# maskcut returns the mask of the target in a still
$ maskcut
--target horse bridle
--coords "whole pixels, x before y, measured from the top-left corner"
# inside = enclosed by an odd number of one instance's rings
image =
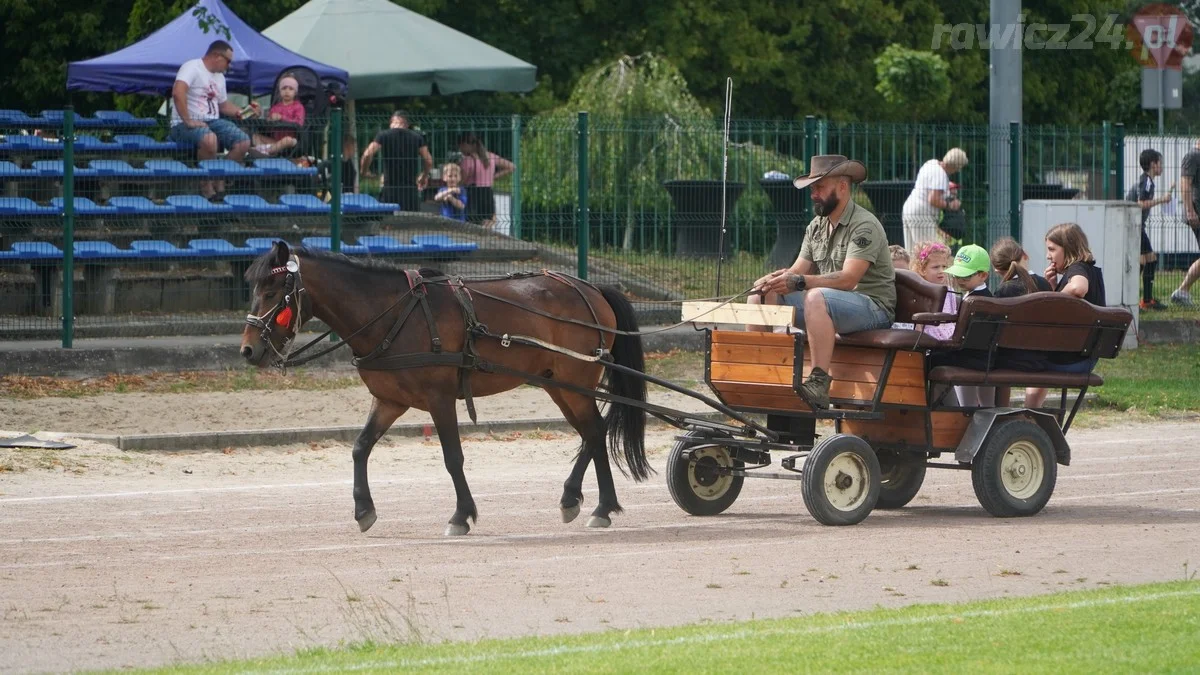
[[[260,337],[271,349],[282,363],[286,363],[291,349],[303,323],[301,303],[301,296],[305,291],[300,273],[298,256],[292,254],[285,265],[270,269],[270,276],[285,275],[282,298],[268,311],[262,315],[246,314],[246,325],[260,329]],[[291,329],[291,335],[284,338],[282,350],[276,349],[270,338],[274,326]]]

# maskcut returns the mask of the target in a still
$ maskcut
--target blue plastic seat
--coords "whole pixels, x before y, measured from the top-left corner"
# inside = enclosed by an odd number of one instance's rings
[[[257,254],[264,253],[272,248],[275,242],[284,240],[278,237],[254,237],[246,239],[245,246],[251,249]]]
[[[446,235],[415,235],[412,239],[413,244],[419,245],[425,250],[445,252],[466,252],[478,249],[478,244],[474,242],[462,242],[452,239]]]
[[[103,110],[95,112],[94,116],[106,126],[117,127],[154,127],[158,123],[152,118],[139,118],[127,111],[114,111]]]
[[[117,208],[111,205],[103,206],[98,205],[88,198],[84,197],[75,197],[73,201],[76,214],[84,216],[105,215],[112,215],[118,212]],[[64,206],[64,199],[60,197],[55,197],[50,200],[52,206],[61,212]]]
[[[143,258],[166,257],[186,257],[189,252],[185,249],[181,249],[166,241],[156,240],[137,240],[130,243],[130,248],[137,252],[138,256]]]
[[[290,210],[288,206],[283,204],[273,204],[268,202],[260,196],[256,195],[226,195],[223,201],[233,207],[235,211],[254,213],[285,213]]]
[[[25,135],[11,135],[7,137],[6,142],[0,145],[0,149],[38,150],[55,151],[61,151],[62,147],[61,141],[55,140],[50,140],[39,136]]]
[[[393,213],[400,210],[400,205],[393,203],[383,203],[378,201],[374,196],[366,194],[351,193],[342,195],[342,213]]]
[[[138,257],[138,252],[133,250],[119,249],[111,242],[103,241],[75,241],[74,246],[74,258],[86,260],[103,259],[125,259]]]
[[[57,215],[59,210],[50,206],[41,206],[29,198],[19,197],[0,197],[0,215],[40,216],[43,215]]]
[[[307,237],[302,239],[302,244],[309,248],[327,251],[331,250],[332,241],[330,237]],[[349,244],[342,242],[340,249],[341,253],[349,255],[356,254],[366,254],[370,251],[367,246],[359,244]]]
[[[180,212],[231,212],[235,209],[228,204],[222,203],[213,203],[206,198],[200,195],[173,195],[166,197],[165,201],[176,208]]]
[[[237,177],[254,176],[260,176],[264,173],[259,169],[246,166],[238,162],[226,159],[209,159],[199,161],[198,166],[210,175],[219,176],[233,176]]]
[[[0,161],[0,179],[7,178],[28,177],[37,175],[37,172],[31,169],[25,169],[10,161]]]
[[[158,204],[143,196],[121,196],[119,197],[112,197],[108,200],[108,204],[117,208],[118,212],[143,215],[154,214],[172,214],[176,212],[175,206]]]
[[[256,255],[255,249],[248,247],[238,247],[223,239],[195,239],[188,242],[189,249],[194,251],[196,255],[207,257],[232,258],[244,258]]]
[[[279,197],[279,201],[283,204],[287,205],[293,212],[308,213],[330,213],[330,206],[311,194],[284,194]]]
[[[63,251],[59,248],[48,242],[17,242],[12,245],[12,249],[17,252],[20,259],[27,260],[48,260],[61,259],[63,255]]]
[[[115,177],[142,177],[151,175],[152,173],[149,169],[143,168],[134,168],[127,162],[123,160],[105,160],[91,160],[89,163],[89,168],[95,170],[97,174],[102,177],[106,176]]]
[[[172,141],[157,141],[145,135],[136,134],[132,135],[115,135],[113,140],[124,149],[128,150],[151,151],[171,151],[180,149],[179,145]]]
[[[120,144],[113,142],[105,142],[94,136],[83,134],[75,136],[75,147],[78,151],[90,153],[103,152],[121,152],[123,149]]]
[[[413,253],[422,251],[422,246],[409,243],[402,243],[393,237],[385,235],[365,235],[358,237],[357,243],[361,245],[365,245],[371,253],[386,254]]]
[[[262,170],[264,175],[316,175],[316,168],[312,167],[304,167],[298,166],[290,160],[282,158],[261,158],[254,161],[255,167]]]
[[[60,177],[64,175],[64,161],[60,159],[58,160],[40,160],[32,162],[32,169],[38,174],[42,176],[58,176]],[[74,167],[74,175],[78,177],[84,177],[97,175],[95,169]]]
[[[0,126],[6,126],[14,128],[18,128],[26,125],[32,122],[33,118],[29,117],[24,111],[8,109],[0,109]]]
[[[195,176],[202,175],[206,173],[203,169],[189,167],[177,160],[155,159],[145,161],[145,168],[157,175],[176,176]]]

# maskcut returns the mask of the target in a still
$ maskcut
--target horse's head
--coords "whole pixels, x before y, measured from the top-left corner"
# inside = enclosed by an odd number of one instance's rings
[[[311,305],[306,302],[300,267],[300,260],[284,241],[277,241],[270,250],[254,262],[247,270],[245,279],[253,288],[250,311],[247,317],[241,345],[241,354],[250,363],[260,367],[283,363],[303,322],[311,318]],[[266,358],[269,353],[274,358]]]

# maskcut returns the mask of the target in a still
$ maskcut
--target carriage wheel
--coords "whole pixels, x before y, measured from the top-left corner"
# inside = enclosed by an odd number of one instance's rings
[[[714,443],[712,439],[696,432],[689,432],[687,440],[677,441],[670,452],[667,462],[667,480],[670,493],[677,505],[689,514],[701,516],[715,515],[724,511],[734,503],[741,491],[744,479],[740,476],[718,473],[717,468],[743,468],[743,463],[733,457],[728,448]],[[691,453],[692,459],[686,459],[683,453],[690,448],[694,449]]]
[[[899,509],[912,501],[919,492],[926,474],[926,456],[917,454],[883,451],[877,454],[881,470],[881,482],[879,498],[875,508],[882,509]]]
[[[1056,484],[1057,468],[1053,443],[1046,432],[1035,422],[1021,417],[997,422],[984,442],[972,465],[973,488],[980,503],[991,515],[998,517],[1032,516],[1042,510],[1050,498]]]
[[[803,498],[807,509],[816,520],[825,525],[846,525],[857,524],[867,517],[878,501],[880,493],[880,465],[874,451],[866,441],[856,436],[845,434],[839,434],[825,438],[813,448],[804,465],[801,485]]]

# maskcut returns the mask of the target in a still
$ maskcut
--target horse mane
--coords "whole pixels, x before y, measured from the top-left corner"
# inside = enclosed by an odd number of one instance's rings
[[[396,273],[402,272],[404,268],[392,262],[374,258],[354,257],[330,251],[299,246],[291,248],[292,253],[299,257],[332,262],[344,265],[360,271]],[[274,266],[272,258],[273,251],[268,251],[253,261],[245,273],[245,280],[252,285],[261,283],[270,277]],[[418,272],[422,277],[445,276],[440,269],[422,267]]]

